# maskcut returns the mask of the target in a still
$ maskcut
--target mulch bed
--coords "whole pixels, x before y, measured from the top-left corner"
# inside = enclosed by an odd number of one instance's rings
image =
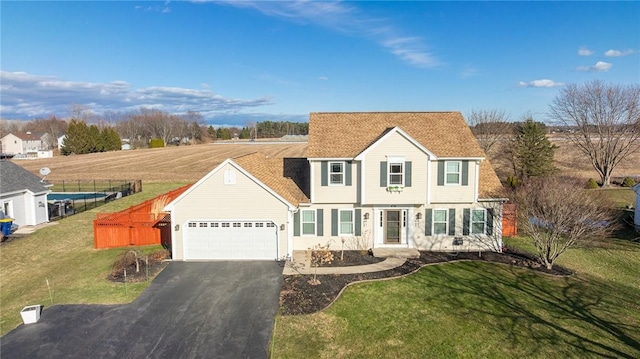
[[[373,264],[381,262],[385,260],[385,258],[374,257],[371,251],[344,250],[346,251],[332,251],[333,255],[333,260],[329,263],[325,263],[319,266],[322,267],[341,267],[363,265]]]
[[[308,284],[313,275],[296,275],[284,277],[280,295],[280,314],[285,315],[295,315],[315,313],[325,308],[335,300],[343,288],[350,283],[365,280],[370,280],[397,277],[414,272],[424,265],[436,263],[452,262],[462,260],[475,260],[499,263],[523,267],[553,275],[563,276],[572,275],[571,271],[556,265],[552,270],[548,270],[539,264],[534,256],[528,253],[508,249],[506,253],[483,252],[479,258],[478,252],[460,252],[456,254],[433,252],[422,252],[419,258],[409,259],[401,266],[389,270],[369,273],[336,275],[318,275],[321,285],[315,285]],[[354,261],[352,265],[371,264],[362,262],[369,260],[370,255],[359,254],[359,259],[355,253],[350,253],[350,258]]]

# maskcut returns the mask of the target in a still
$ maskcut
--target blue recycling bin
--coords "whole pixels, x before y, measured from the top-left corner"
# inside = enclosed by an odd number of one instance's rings
[[[5,219],[0,219],[0,232],[1,230],[3,236],[9,236],[11,233],[11,231],[13,219],[9,218],[3,218]]]

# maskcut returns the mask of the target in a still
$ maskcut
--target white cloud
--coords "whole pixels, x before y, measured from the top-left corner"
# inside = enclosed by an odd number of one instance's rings
[[[272,104],[271,99],[267,97],[255,99],[243,99],[229,98],[214,93],[208,89],[192,89],[173,87],[151,87],[135,89],[126,81],[114,81],[107,83],[75,82],[48,76],[34,75],[22,72],[12,72],[0,71],[0,90],[2,94],[0,101],[0,110],[3,118],[32,118],[51,114],[66,115],[71,104],[85,105],[92,108],[94,112],[101,113],[107,110],[120,111],[134,110],[141,106],[158,108],[171,113],[183,113],[190,110],[197,111],[207,118],[221,114],[236,113],[248,109]]]
[[[578,50],[578,55],[583,56],[590,56],[594,54],[594,51],[591,50],[584,46],[581,46]]]
[[[324,76],[320,76],[319,78],[318,76],[318,80],[323,81],[328,81],[328,77]]]
[[[553,87],[559,87],[564,85],[564,83],[560,82],[556,82],[552,80],[546,79],[538,79],[540,80],[535,80],[528,82],[521,81],[517,83],[519,87],[526,87],[535,88],[544,87],[548,88]]]
[[[635,53],[635,51],[631,49],[621,50],[623,51],[619,50],[610,49],[603,54],[607,57],[617,57],[630,55],[634,53]]]
[[[578,71],[589,72],[605,72],[609,71],[612,67],[613,66],[611,63],[600,61],[598,61],[595,65],[591,66],[579,66],[575,69]]]
[[[437,67],[441,63],[427,50],[421,38],[402,35],[388,20],[380,18],[373,18],[364,14],[356,7],[342,2],[308,1],[243,1],[227,0],[225,1],[212,1],[216,3],[224,3],[228,5],[243,8],[251,8],[267,16],[278,17],[290,21],[305,24],[310,23],[346,33],[352,36],[370,39],[389,51],[396,56],[413,66],[423,68]],[[194,2],[210,2],[205,0],[197,0]]]

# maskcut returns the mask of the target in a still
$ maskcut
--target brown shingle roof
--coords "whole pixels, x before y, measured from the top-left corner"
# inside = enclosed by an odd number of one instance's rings
[[[308,157],[313,158],[353,158],[368,147],[386,131],[390,128],[399,127],[429,150],[439,157],[485,157],[483,153],[460,112],[356,112],[352,113],[311,113],[309,125],[309,140]]]
[[[480,163],[479,194],[479,198],[500,198],[505,196],[504,192],[504,188],[501,183],[490,162],[486,159]]]
[[[480,147],[460,112],[373,112],[369,113],[356,112],[352,113],[310,113],[308,158],[353,158],[378,140],[393,127],[398,127],[409,135],[438,157],[469,158],[486,157],[484,152]],[[481,198],[487,198],[499,196],[503,188],[491,164],[486,158],[480,164],[479,194]]]
[[[261,153],[257,152],[233,158],[233,161],[289,202],[297,207],[301,203],[308,203],[309,199],[304,194],[291,178],[287,178],[282,175],[283,171],[283,158],[268,158]]]

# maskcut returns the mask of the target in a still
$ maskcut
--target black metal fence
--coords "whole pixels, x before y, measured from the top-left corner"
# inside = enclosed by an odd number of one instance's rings
[[[54,185],[50,188],[51,192],[47,197],[49,216],[50,220],[58,219],[79,213],[100,206],[109,202],[141,191],[142,189],[142,180],[62,180],[60,181],[48,181]]]

